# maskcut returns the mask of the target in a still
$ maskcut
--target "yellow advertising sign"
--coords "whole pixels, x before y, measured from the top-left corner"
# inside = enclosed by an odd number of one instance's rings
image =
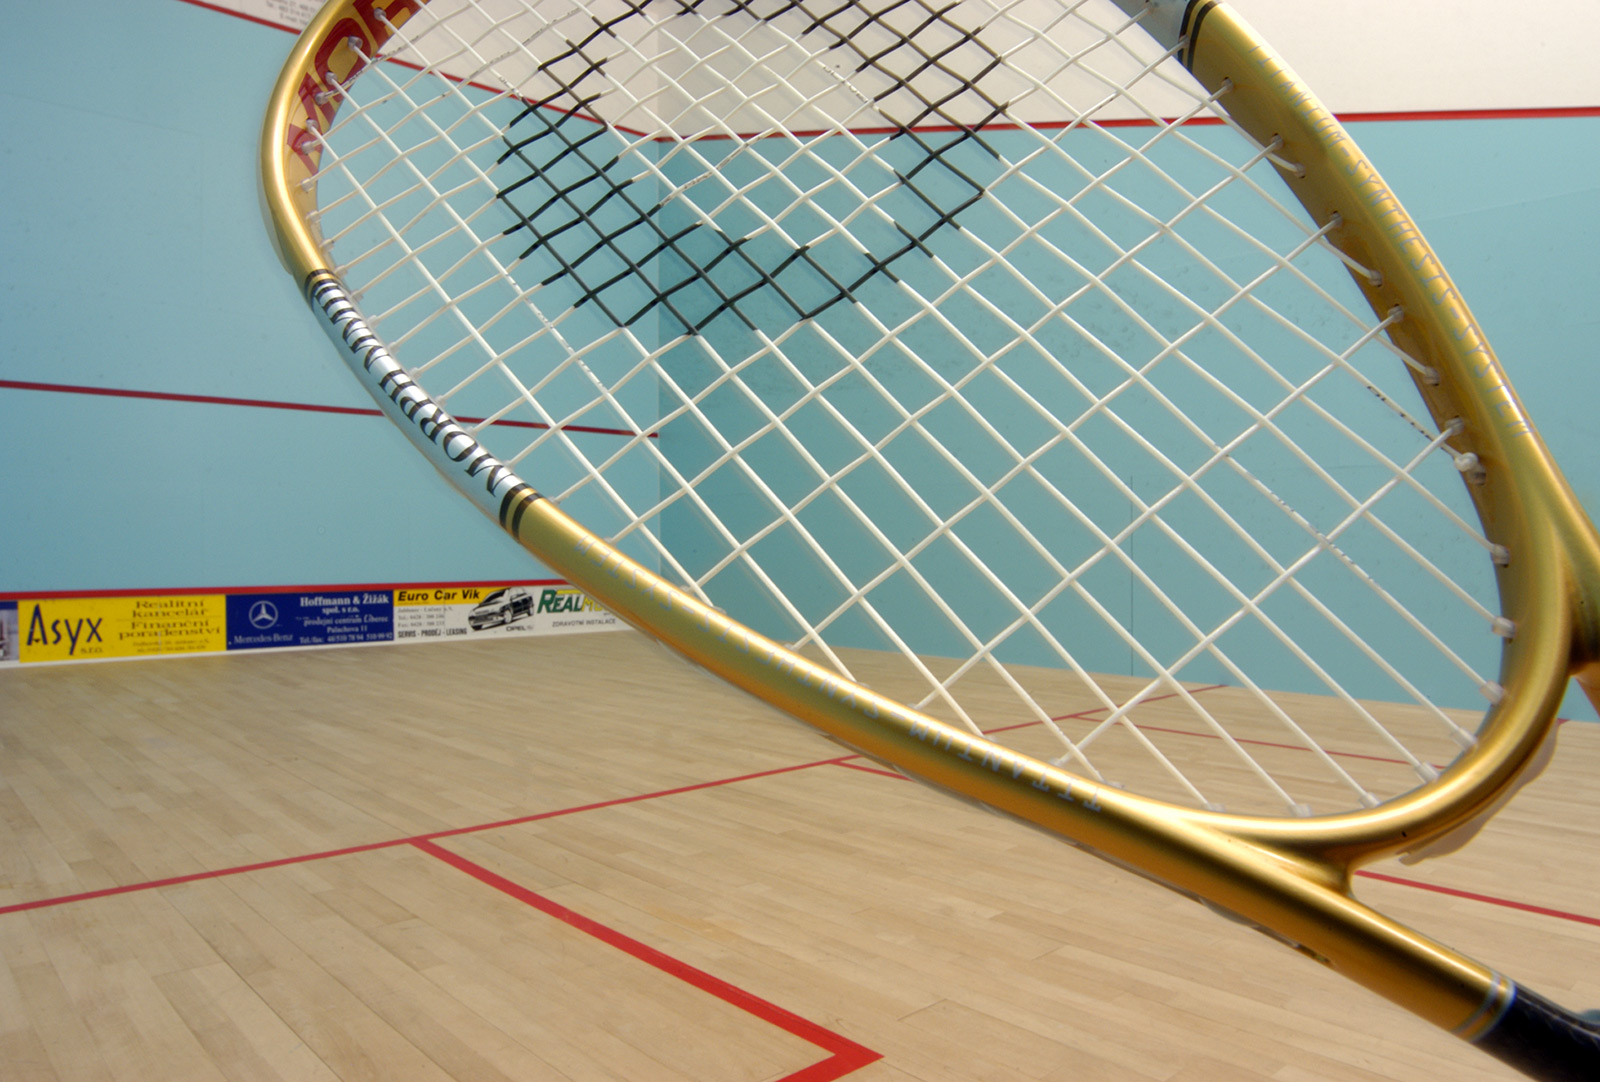
[[[226,607],[224,594],[205,595],[73,598],[18,601],[17,609],[17,637],[21,662],[83,660],[178,653],[221,651],[226,648]]]
[[[467,587],[424,587],[399,588],[395,591],[394,602],[395,606],[411,606],[469,604],[476,605],[498,588],[493,586]]]

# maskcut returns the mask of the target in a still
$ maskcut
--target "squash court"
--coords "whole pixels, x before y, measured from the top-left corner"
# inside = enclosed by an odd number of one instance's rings
[[[0,1056],[8,1079],[892,1080],[1509,1080],[1509,1070],[1310,962],[1171,893],[1016,825],[889,775],[689,668],[633,633],[23,668],[1,674]],[[1600,944],[1600,872],[1567,856],[1595,852],[1600,730],[1568,723],[1554,765],[1463,852],[1434,864],[1375,866],[1357,891],[1384,911],[1577,1006],[1600,1001],[1592,963]]]

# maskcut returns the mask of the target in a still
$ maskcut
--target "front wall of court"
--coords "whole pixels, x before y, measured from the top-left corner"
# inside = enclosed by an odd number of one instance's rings
[[[128,598],[224,597],[219,615],[193,615],[191,646],[251,648],[227,599],[295,589],[288,584],[503,583],[541,581],[548,573],[469,508],[378,417],[334,359],[268,244],[257,204],[255,173],[260,110],[291,39],[279,26],[310,7],[301,0],[226,0],[214,7],[173,0],[131,6],[64,0],[24,7],[1,45],[14,144],[29,151],[6,157],[3,225],[8,258],[0,268],[0,405],[15,422],[0,500],[0,600],[9,657],[20,656],[31,626],[41,655],[109,644],[84,640],[94,619],[105,636],[112,617],[88,612],[36,621],[29,604],[96,593],[117,612]],[[1515,25],[1490,24],[1482,0],[1452,4],[1447,18],[1371,0],[1242,0],[1237,4],[1344,115],[1478,110],[1465,119],[1354,119],[1357,137],[1439,249],[1584,503],[1600,515],[1600,457],[1587,404],[1600,399],[1593,302],[1600,279],[1588,239],[1600,233],[1600,116],[1482,115],[1485,110],[1543,110],[1600,105],[1600,78],[1579,50],[1597,16],[1587,0],[1538,5]],[[352,412],[317,412],[175,400],[176,395],[331,406]],[[391,586],[388,622],[367,623],[362,635],[406,631]],[[161,398],[81,394],[81,389],[162,393]],[[303,646],[317,634],[303,626],[281,633]],[[1335,6],[1351,17],[1342,27],[1328,16]]]

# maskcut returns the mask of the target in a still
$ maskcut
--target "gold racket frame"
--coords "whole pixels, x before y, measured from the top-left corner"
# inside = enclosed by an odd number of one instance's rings
[[[1375,276],[1355,276],[1377,314],[1404,311],[1389,333],[1401,348],[1438,374],[1417,383],[1438,424],[1462,423],[1452,448],[1478,456],[1482,482],[1469,485],[1488,537],[1510,555],[1498,571],[1503,611],[1514,624],[1502,661],[1503,698],[1489,711],[1476,741],[1438,780],[1375,809],[1300,820],[1254,818],[1184,808],[1112,790],[932,719],[822,668],[706,606],[608,545],[510,474],[484,498],[482,470],[463,470],[460,441],[432,460],[537,558],[625,621],[712,672],[864,755],[1033,825],[1253,925],[1439,1026],[1471,1041],[1491,1028],[1510,1003],[1512,984],[1494,971],[1371,910],[1350,895],[1350,875],[1358,865],[1417,849],[1473,824],[1512,792],[1542,750],[1571,675],[1600,701],[1600,539],[1539,438],[1472,316],[1410,218],[1333,116],[1225,3],[1214,0],[1186,8],[1184,62],[1259,142],[1278,147],[1286,180],[1318,224],[1340,217],[1329,240]],[[310,22],[287,63],[269,105],[262,142],[263,198],[279,255],[301,286],[327,285],[344,297],[311,217],[319,152],[313,132],[331,121],[343,86],[425,0],[333,0]],[[347,300],[314,305],[360,375],[355,337],[370,350],[372,337]],[[369,376],[365,382],[379,404],[427,451],[414,422],[420,394],[404,399]]]

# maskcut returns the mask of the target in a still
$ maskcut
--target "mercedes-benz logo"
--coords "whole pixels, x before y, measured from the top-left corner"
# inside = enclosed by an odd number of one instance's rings
[[[275,607],[270,601],[260,600],[251,605],[248,614],[249,621],[256,629],[265,629],[274,626],[278,619],[278,613]]]

